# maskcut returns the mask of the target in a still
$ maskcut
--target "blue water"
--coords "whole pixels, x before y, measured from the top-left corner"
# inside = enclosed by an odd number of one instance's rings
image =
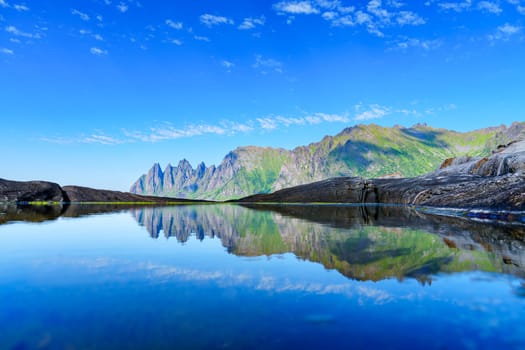
[[[359,222],[355,225],[333,224],[267,210],[255,210],[230,206],[201,206],[193,207],[150,208],[72,218],[64,217],[39,223],[11,222],[0,226],[0,349],[296,349],[374,349],[525,349],[525,303],[522,267],[502,263],[496,247],[451,248],[438,233],[422,229],[425,221],[417,226],[392,226]],[[454,238],[461,246],[472,232],[461,226],[462,235]],[[520,262],[519,252],[512,259]]]

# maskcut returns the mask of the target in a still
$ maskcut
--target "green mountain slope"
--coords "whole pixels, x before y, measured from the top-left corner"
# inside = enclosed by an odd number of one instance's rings
[[[398,126],[390,128],[373,125],[360,125],[345,129],[337,135],[324,137],[321,141],[289,150],[249,146],[238,148],[227,155],[219,166],[206,167],[202,162],[194,170],[186,160],[181,161],[175,168],[169,164],[163,172],[157,163],[131,187],[131,193],[218,200],[238,198],[257,193],[266,193],[288,187],[339,176],[352,176],[375,177],[391,176],[408,177],[417,176],[435,170],[445,159],[464,155],[477,156],[486,156],[497,146],[521,137],[524,133],[525,123],[515,123],[509,127],[502,126],[463,133],[444,129],[437,129],[421,124],[408,128]]]

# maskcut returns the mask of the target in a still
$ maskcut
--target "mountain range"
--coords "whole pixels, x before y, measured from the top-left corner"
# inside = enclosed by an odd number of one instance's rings
[[[177,166],[168,165],[163,171],[158,162],[131,186],[130,192],[135,194],[197,199],[223,200],[239,198],[258,193],[268,193],[282,189],[334,177],[347,176],[359,176],[371,178],[386,177],[415,177],[435,170],[447,159],[465,155],[483,157],[488,155],[500,145],[504,145],[520,137],[525,132],[525,122],[512,124],[508,127],[503,125],[463,133],[445,129],[437,129],[421,123],[408,128],[399,126],[383,127],[374,124],[349,127],[334,136],[325,136],[321,141],[289,150],[278,148],[248,146],[235,149],[226,155],[220,165],[207,166],[202,162],[195,168],[185,159],[181,160]]]

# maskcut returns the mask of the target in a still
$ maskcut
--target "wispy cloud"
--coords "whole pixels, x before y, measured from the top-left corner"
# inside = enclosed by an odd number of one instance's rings
[[[335,27],[349,27],[362,26],[371,34],[380,37],[385,35],[383,32],[385,28],[396,26],[417,26],[425,24],[426,20],[415,12],[400,9],[406,5],[398,1],[390,0],[384,2],[380,0],[371,0],[359,7],[355,6],[343,6],[340,0],[304,0],[302,1],[282,1],[274,4],[273,8],[279,15],[289,15],[287,22],[290,24],[297,15],[319,15],[325,20]]]
[[[403,37],[390,43],[394,45],[389,50],[405,50],[413,48],[420,49],[425,51],[429,51],[434,50],[442,46],[442,41],[438,39],[430,40],[426,40],[414,38]]]
[[[93,134],[93,135],[86,137],[81,141],[84,143],[89,143],[107,145],[111,145],[122,144],[124,141],[111,137],[105,135],[101,135]]]
[[[222,62],[221,60],[221,65],[227,69],[229,71],[231,71],[232,68],[236,66],[235,65],[233,62],[227,60],[223,60]]]
[[[522,32],[522,26],[514,25],[508,24],[510,23],[506,23],[503,25],[498,27],[494,33],[488,36],[488,37],[490,41],[503,40],[508,40],[513,36]]]
[[[31,10],[26,5],[20,4],[16,4],[12,6],[16,11],[23,12]]]
[[[278,73],[282,73],[283,71],[283,66],[282,62],[279,61],[271,58],[264,58],[264,57],[260,55],[256,55],[255,58],[255,63],[251,66],[254,68],[260,70],[261,74],[266,74],[270,71],[273,71]]]
[[[0,48],[0,53],[8,55],[13,55],[14,53],[14,51],[10,49],[4,48]]]
[[[231,25],[235,23],[232,19],[222,16],[218,16],[210,14],[204,14],[200,16],[200,22],[205,25],[209,27],[212,27],[216,25],[226,24],[230,24]]]
[[[108,53],[108,51],[97,47],[93,47],[91,48],[90,49],[90,53],[94,55],[99,56],[107,55]]]
[[[502,10],[499,4],[495,2],[487,1],[480,1],[477,6],[478,9],[483,11],[486,12],[499,15],[502,11]]]
[[[189,125],[183,128],[178,128],[169,123],[165,123],[160,127],[156,127],[152,128],[147,132],[131,131],[133,132],[124,131],[125,136],[132,140],[136,140],[146,142],[153,142],[198,136],[207,134],[222,135],[228,134],[228,130],[226,127],[217,125],[203,124]]]
[[[437,6],[443,10],[447,11],[451,11],[460,12],[465,11],[471,8],[472,6],[472,1],[470,0],[466,0],[462,2],[439,2],[438,1]]]
[[[354,113],[302,113],[298,115],[287,116],[281,115],[266,115],[242,121],[223,120],[216,123],[195,123],[183,125],[176,125],[170,121],[162,122],[145,130],[136,130],[122,129],[121,134],[113,136],[97,129],[89,136],[82,135],[78,137],[63,137],[41,138],[42,141],[62,144],[81,143],[87,144],[91,143],[113,145],[140,142],[146,142],[150,143],[209,135],[224,136],[230,136],[255,132],[265,133],[282,130],[292,127],[309,127],[324,124],[348,124],[358,122],[364,122],[389,116],[421,116],[419,112],[412,108],[396,108],[377,104],[365,105],[360,103],[354,106]],[[451,104],[437,109],[427,109],[426,114],[449,111],[455,109],[455,105]],[[229,61],[222,61],[223,66],[232,68]]]
[[[313,5],[310,1],[282,1],[273,5],[274,9],[279,13],[286,14],[318,14],[320,11],[316,8]]]
[[[244,18],[243,22],[238,26],[238,29],[243,30],[248,30],[256,28],[258,26],[262,26],[265,24],[265,20],[266,21],[264,16],[262,16],[258,18],[247,17],[249,18]]]
[[[4,0],[0,0],[0,7],[5,7],[3,8],[9,7],[9,4]]]
[[[196,35],[195,34],[194,39],[198,41],[210,42],[210,39],[208,37]]]
[[[14,26],[8,26],[5,28],[6,32],[7,32],[13,35],[27,38],[34,39],[40,39],[41,37],[39,33],[31,33],[25,32],[20,30]]]
[[[107,136],[103,134],[90,134],[92,135],[72,138],[64,137],[43,137],[39,139],[44,142],[63,145],[74,144],[89,144],[112,145],[116,145],[124,143],[124,141],[113,137]]]
[[[175,45],[180,46],[184,43],[179,39],[171,39],[169,42]]]
[[[183,23],[181,22],[176,22],[170,19],[167,19],[165,22],[166,25],[174,29],[181,30],[183,27]]]
[[[85,21],[89,21],[90,20],[90,16],[87,14],[76,9],[72,9],[71,12],[74,15],[78,16],[81,20]]]
[[[260,127],[264,130],[273,130],[282,127],[296,126],[315,125],[323,123],[347,123],[351,121],[348,114],[344,114],[340,115],[336,114],[316,113],[297,117],[271,116],[257,118],[256,120]]]
[[[116,7],[118,11],[121,11],[119,12],[124,13],[128,11],[129,7],[128,5],[123,2],[120,2]]]
[[[357,104],[355,108],[356,110],[356,114],[354,118],[355,121],[366,121],[374,119],[380,119],[392,113],[392,109],[389,107],[383,106],[376,104],[371,105],[367,108],[364,108],[361,104]]]

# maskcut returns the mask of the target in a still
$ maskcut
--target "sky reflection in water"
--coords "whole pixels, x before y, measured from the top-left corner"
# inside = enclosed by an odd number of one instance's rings
[[[17,222],[0,226],[0,349],[179,348],[374,348],[521,348],[525,346],[525,303],[523,288],[523,239],[519,228],[476,224],[457,219],[445,219],[392,208],[293,207],[247,208],[225,205],[159,208],[137,208],[122,212],[74,218],[70,207],[58,220],[36,223]]]

